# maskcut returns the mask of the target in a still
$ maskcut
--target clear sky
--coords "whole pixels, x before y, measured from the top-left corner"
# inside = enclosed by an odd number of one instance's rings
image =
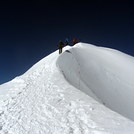
[[[132,1],[120,2],[114,2],[98,0],[79,1],[75,2],[64,1],[60,2],[56,1],[54,2],[50,0],[45,0],[44,2],[38,1],[32,1],[22,2],[24,1],[12,2],[6,1],[0,4],[0,84],[8,81],[17,76],[22,74],[38,61],[49,54],[56,50],[59,40],[65,40],[65,38],[69,38],[70,43],[74,36],[81,42],[91,43],[100,46],[104,46],[116,49],[131,55],[134,56],[134,5]]]

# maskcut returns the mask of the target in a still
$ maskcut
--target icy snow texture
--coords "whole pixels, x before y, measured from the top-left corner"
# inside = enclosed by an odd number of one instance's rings
[[[103,103],[107,106],[121,113],[129,117],[131,117],[131,112],[133,112],[133,108],[129,107],[133,104],[128,104],[134,99],[131,98],[133,85],[132,81],[133,75],[132,71],[134,59],[124,54],[117,51],[93,46],[88,44],[80,43],[73,47],[68,47],[64,48],[64,53],[59,56],[58,51],[51,54],[40,61],[36,64],[22,76],[16,78],[11,81],[0,86],[0,134],[134,134],[134,123],[128,119],[109,109],[100,103]]]
[[[133,83],[134,77],[134,58],[130,56],[124,54],[118,51],[111,49],[93,46],[94,45],[84,44],[84,45],[79,43],[75,48],[70,49],[70,53],[64,53],[60,59],[59,65],[62,70],[63,70],[64,74],[69,82],[73,84],[73,85],[86,93],[91,96],[91,92],[97,96],[103,104],[125,116],[133,120],[134,120],[134,81]]]

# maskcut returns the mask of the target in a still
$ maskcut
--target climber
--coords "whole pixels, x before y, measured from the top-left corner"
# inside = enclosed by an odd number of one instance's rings
[[[74,46],[76,43],[78,43],[77,39],[75,38],[73,38],[72,42]]]
[[[65,46],[69,45],[69,41],[67,37],[65,40]]]
[[[63,53],[62,52],[62,48],[64,47],[64,43],[61,41],[60,40],[58,46],[59,50],[59,54]]]

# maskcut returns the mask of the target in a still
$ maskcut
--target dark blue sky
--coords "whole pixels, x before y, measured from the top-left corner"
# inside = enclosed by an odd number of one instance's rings
[[[38,61],[49,54],[56,50],[59,39],[64,41],[67,36],[71,42],[72,38],[76,37],[79,41],[94,44],[100,46],[104,46],[117,49],[130,55],[134,56],[134,6],[133,2],[108,2],[110,1],[105,2],[101,0],[97,0],[77,2],[71,2],[67,1],[59,2],[54,2],[49,0],[45,0],[45,2],[37,1],[32,1],[22,2],[24,1],[15,2],[11,1],[11,2],[0,3],[0,84],[8,81],[17,76],[22,74]]]

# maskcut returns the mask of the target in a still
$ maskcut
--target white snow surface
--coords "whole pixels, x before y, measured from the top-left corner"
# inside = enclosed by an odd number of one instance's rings
[[[89,44],[79,43],[72,47],[68,46],[64,48],[64,51],[60,56],[57,51],[47,56],[36,64],[24,74],[21,76],[17,77],[11,81],[0,86],[0,134],[134,134],[134,114],[134,93],[133,88],[134,70],[133,72],[134,64],[134,58],[118,51],[113,49],[98,47]]]

